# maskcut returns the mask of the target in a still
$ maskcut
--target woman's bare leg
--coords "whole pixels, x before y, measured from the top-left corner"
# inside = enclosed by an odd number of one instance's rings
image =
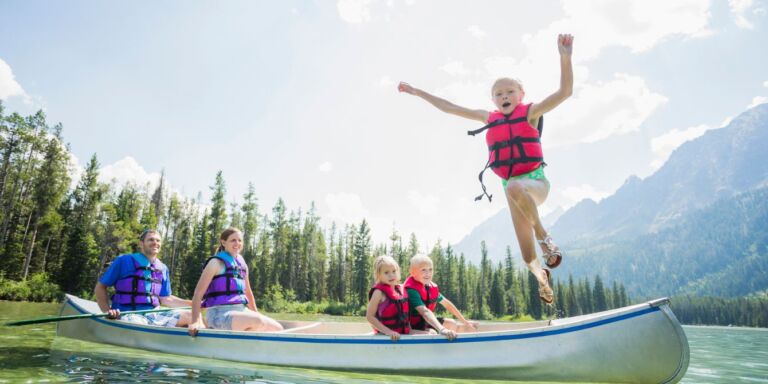
[[[272,332],[282,330],[283,328],[281,324],[275,320],[258,312],[255,312],[248,310],[240,312],[235,312],[231,314],[232,318],[232,330],[258,331],[263,332]]]

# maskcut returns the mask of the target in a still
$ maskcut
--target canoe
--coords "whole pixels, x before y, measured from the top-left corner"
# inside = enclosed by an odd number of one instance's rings
[[[185,328],[168,328],[141,325],[101,318],[80,319],[58,323],[57,336],[153,351],[250,363],[349,371],[365,371],[403,375],[433,376],[458,378],[576,382],[677,383],[686,372],[689,361],[689,347],[684,331],[670,308],[668,298],[662,298],[637,305],[576,317],[521,323],[486,322],[479,325],[479,332],[462,334],[452,342],[439,335],[404,336],[396,343],[386,337],[373,335],[367,323],[280,321],[286,329],[276,334],[202,329],[195,338],[189,336]],[[60,315],[74,315],[100,312],[95,302],[67,295]],[[382,364],[382,356],[393,362],[389,367]]]

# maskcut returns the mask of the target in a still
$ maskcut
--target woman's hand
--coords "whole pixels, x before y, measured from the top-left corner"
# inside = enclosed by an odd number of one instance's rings
[[[195,337],[197,336],[199,328],[200,329],[204,329],[206,328],[204,323],[201,318],[189,324],[188,328],[188,332],[190,336]]]

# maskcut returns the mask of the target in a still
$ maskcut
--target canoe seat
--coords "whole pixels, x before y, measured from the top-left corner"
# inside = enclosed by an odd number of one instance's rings
[[[313,322],[315,323],[311,323],[295,327],[289,328],[287,328],[281,331],[275,332],[276,333],[304,333],[305,330],[314,328],[320,325],[322,323],[318,322]]]

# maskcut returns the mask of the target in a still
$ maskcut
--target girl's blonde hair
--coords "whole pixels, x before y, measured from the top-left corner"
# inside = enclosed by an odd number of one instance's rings
[[[382,269],[386,266],[394,266],[399,275],[400,273],[400,269],[399,265],[396,260],[392,257],[387,255],[382,255],[377,257],[374,261],[373,265],[374,273],[374,280],[377,282]]]
[[[517,85],[520,90],[524,92],[524,89],[522,81],[518,79],[507,77],[501,77],[496,80],[493,84],[491,88],[491,94],[493,95],[494,90],[497,86],[499,83],[506,82],[511,82]]]

